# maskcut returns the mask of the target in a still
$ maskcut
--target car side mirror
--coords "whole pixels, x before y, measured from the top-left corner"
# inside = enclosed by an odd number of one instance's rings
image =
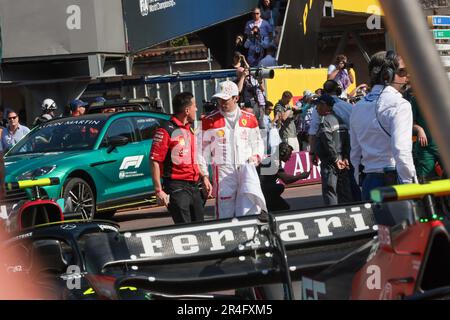
[[[111,153],[116,147],[121,146],[128,144],[129,140],[127,137],[123,136],[115,136],[108,139],[108,148],[107,153]]]

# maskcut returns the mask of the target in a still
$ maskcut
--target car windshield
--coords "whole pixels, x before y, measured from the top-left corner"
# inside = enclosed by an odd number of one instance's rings
[[[84,119],[80,120],[69,118],[50,122],[29,133],[27,136],[20,141],[8,152],[7,156],[22,154],[68,151],[79,150],[85,150],[92,149],[98,137],[99,133],[105,124],[105,120],[94,119]]]

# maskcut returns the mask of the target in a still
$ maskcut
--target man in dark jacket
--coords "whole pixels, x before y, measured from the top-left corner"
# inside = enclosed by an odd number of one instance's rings
[[[350,142],[348,128],[342,119],[333,112],[334,99],[330,96],[324,93],[317,101],[317,111],[321,117],[321,121],[317,135],[315,152],[321,162],[322,192],[325,205],[334,205],[340,203],[353,202],[349,178],[349,166]]]

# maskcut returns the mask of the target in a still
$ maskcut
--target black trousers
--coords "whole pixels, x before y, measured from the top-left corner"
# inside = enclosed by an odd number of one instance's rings
[[[321,171],[322,189],[322,194],[325,205],[335,205],[345,203],[349,203],[354,201],[353,199],[350,180],[349,170],[337,170],[334,166],[330,164],[326,164],[322,162],[320,166]]]
[[[284,185],[278,184],[267,184],[263,183],[261,185],[264,197],[265,197],[267,208],[269,212],[287,210],[291,209],[289,205],[281,196],[285,189]]]
[[[204,210],[202,197],[197,182],[193,182],[178,180],[168,180],[164,182],[164,191],[170,196],[168,210],[172,217],[175,224],[181,223],[198,222],[204,221]]]

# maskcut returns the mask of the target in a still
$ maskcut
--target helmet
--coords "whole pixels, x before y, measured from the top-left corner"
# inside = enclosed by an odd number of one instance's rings
[[[44,100],[43,99],[42,106],[42,110],[45,111],[49,111],[56,110],[57,108],[56,104],[53,99],[48,98]]]

